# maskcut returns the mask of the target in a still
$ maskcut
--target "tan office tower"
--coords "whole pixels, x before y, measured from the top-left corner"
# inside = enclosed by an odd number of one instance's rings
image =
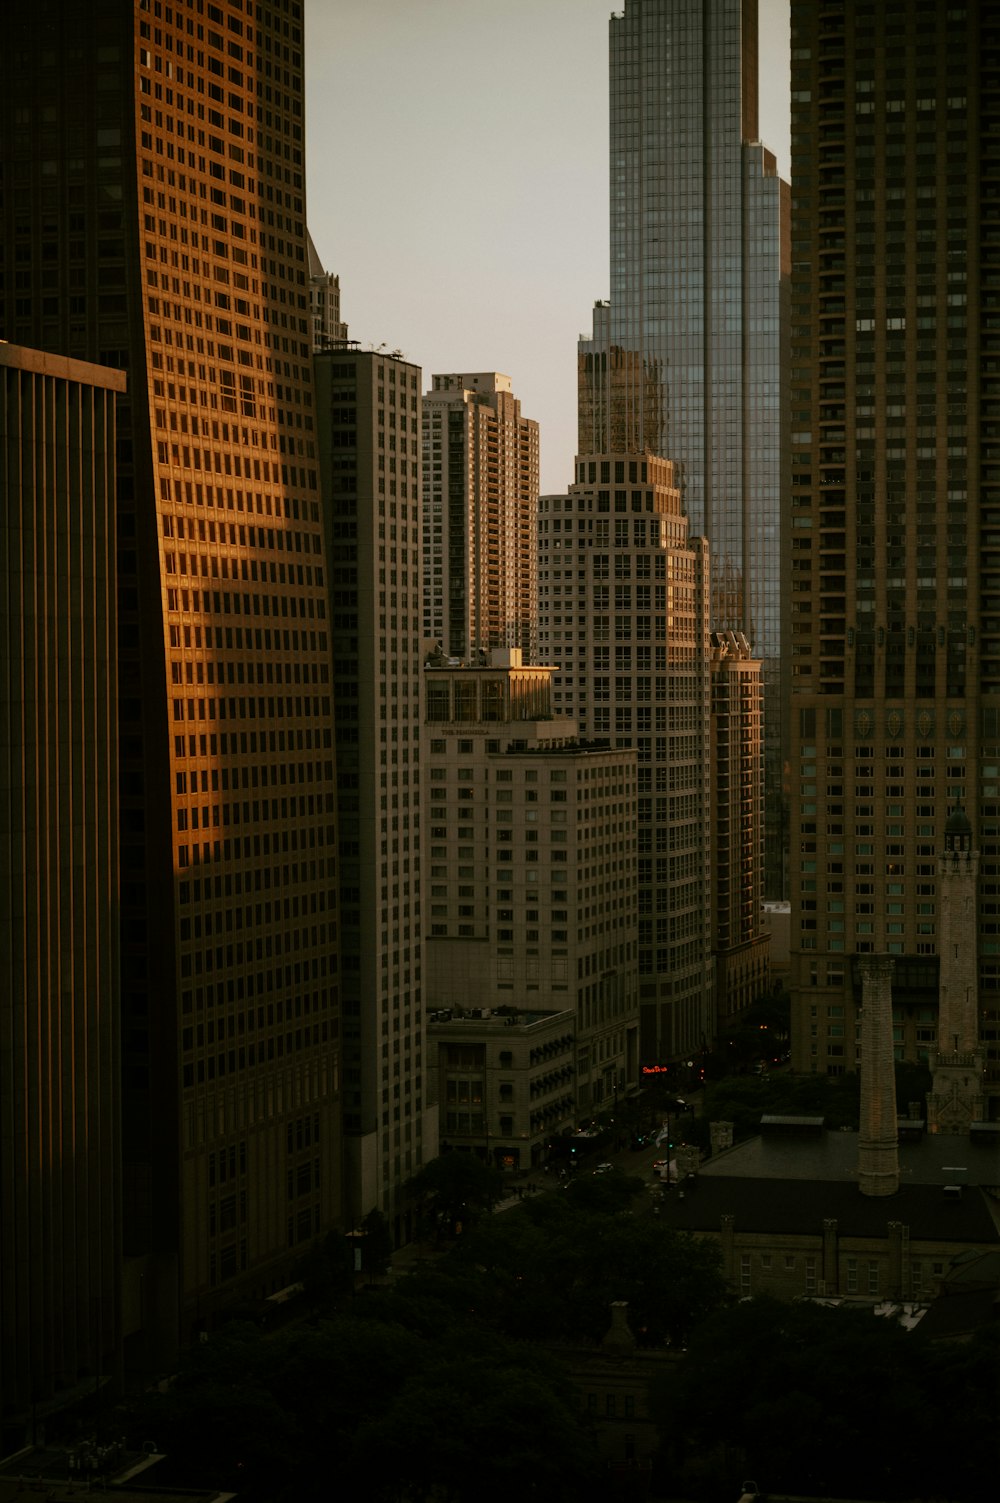
[[[539,501],[539,636],[542,659],[559,665],[553,691],[554,713],[574,717],[584,738],[608,738],[612,747],[637,751],[639,940],[641,1063],[648,1066],[689,1058],[711,1044],[715,1028],[710,865],[710,670],[708,553],[704,538],[690,538],[673,467],[669,460],[631,455],[578,456],[575,482],[565,497],[546,496]]]
[[[129,398],[119,406],[119,663],[125,1312],[127,1360],[160,1365],[233,1298],[268,1294],[290,1281],[300,1253],[339,1216],[336,816],[326,577],[313,422],[304,191],[302,5],[289,3],[46,0],[8,13],[0,64],[3,159],[3,335],[129,369]]]
[[[430,659],[424,675],[429,858],[425,991],[430,1009],[572,1009],[575,1015],[574,1106],[579,1120],[622,1096],[638,1082],[638,950],[636,879],[636,752],[578,742],[574,720],[551,713],[552,668],[524,666],[520,649],[494,650],[487,666],[449,667],[443,656]],[[518,1149],[493,1124],[493,1151],[516,1154]]]
[[[512,395],[510,377],[494,372],[434,375],[432,390],[425,395],[423,421],[423,537],[424,637],[439,643],[446,654],[466,661],[495,647],[520,647],[528,662],[535,661],[537,648],[537,510],[539,479],[539,433],[537,423],[521,416],[520,402]]]
[[[336,347],[348,339],[348,326],[340,319],[340,287],[339,276],[325,271],[311,236],[307,231],[307,243],[309,278],[309,292],[313,351]]]
[[[980,856],[976,924],[980,1022],[989,1041],[989,1074],[1000,1085],[1000,919],[1000,444],[996,432],[1000,338],[989,311],[1000,297],[1000,208],[985,187],[1000,169],[1000,10],[984,0],[949,9],[928,0],[859,0],[849,6],[792,0],[793,290],[793,501],[790,522],[792,693],[792,916],[793,1062],[798,1069],[835,1074],[858,1066],[863,957],[885,953],[893,958],[893,1021],[897,1053],[928,1059],[955,1046],[937,1035],[943,933],[938,862],[950,814],[961,805]]]
[[[317,355],[316,370],[323,497],[332,577],[332,622],[341,834],[342,1002],[344,1025],[344,1121],[349,1207],[354,1222],[376,1209],[388,1218],[396,1243],[410,1240],[412,1209],[401,1187],[437,1151],[436,1114],[427,1104],[423,1070],[420,796],[421,591],[420,506],[420,369],[393,355],[346,348]]]
[[[0,966],[0,1411],[12,1429],[30,1418],[32,1407],[94,1375],[113,1379],[120,1364],[121,1211],[118,941],[118,871],[115,548],[115,400],[126,387],[123,373],[0,343],[0,725]]]
[[[762,930],[764,864],[762,846],[764,827],[762,813],[764,794],[763,696],[761,664],[741,632],[712,633],[711,694],[712,880],[718,1023],[723,1026],[764,994],[769,984],[770,936]]]

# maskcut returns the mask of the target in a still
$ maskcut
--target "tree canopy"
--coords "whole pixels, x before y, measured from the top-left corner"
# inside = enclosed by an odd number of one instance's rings
[[[829,1308],[810,1302],[787,1304],[761,1296],[718,1312],[698,1328],[670,1389],[661,1393],[656,1406],[673,1455],[672,1484],[688,1496],[709,1495],[732,1482],[733,1454],[766,1491],[887,1499],[929,1497],[970,1500],[994,1489],[999,1455],[995,1417],[1000,1370],[1000,1340],[993,1330],[966,1346],[934,1345],[869,1310]]]
[[[422,1220],[433,1229],[452,1235],[474,1223],[501,1198],[503,1187],[503,1176],[495,1167],[469,1153],[451,1152],[432,1159],[408,1182],[407,1193],[419,1203]]]
[[[185,1476],[216,1487],[237,1490],[241,1498],[276,1500],[328,1496],[333,1478],[350,1478],[374,1503],[404,1503],[434,1499],[436,1503],[507,1503],[512,1484],[552,1500],[592,1499],[597,1454],[564,1374],[546,1355],[487,1332],[450,1325],[442,1332],[420,1334],[385,1318],[377,1296],[360,1301],[365,1311],[265,1336],[251,1326],[233,1326],[193,1350],[168,1393],[148,1395],[141,1404],[141,1423],[184,1468]]]
[[[500,1329],[511,1335],[557,1340],[600,1339],[608,1329],[611,1302],[628,1301],[630,1323],[639,1342],[649,1345],[682,1344],[693,1325],[728,1299],[717,1246],[671,1231],[661,1224],[648,1203],[644,1182],[611,1173],[581,1181],[560,1194],[539,1198],[478,1228],[456,1250],[456,1258],[483,1271],[485,1308]]]

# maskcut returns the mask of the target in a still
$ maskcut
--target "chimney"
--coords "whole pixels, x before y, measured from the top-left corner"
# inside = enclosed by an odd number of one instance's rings
[[[892,1023],[891,985],[894,963],[889,955],[859,956],[858,963],[863,985],[861,1023],[861,1096],[858,1167],[860,1191],[867,1196],[890,1196],[899,1189],[899,1172]]]

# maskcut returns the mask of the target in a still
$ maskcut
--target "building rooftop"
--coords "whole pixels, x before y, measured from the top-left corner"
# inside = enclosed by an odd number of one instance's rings
[[[852,1131],[827,1131],[817,1136],[762,1135],[715,1155],[701,1166],[701,1178],[838,1182],[857,1186],[858,1134]],[[960,1135],[928,1134],[914,1140],[899,1141],[900,1184],[960,1185],[1000,1187],[1000,1141]]]
[[[427,1013],[427,1024],[432,1025],[447,1026],[451,1028],[471,1026],[480,1029],[491,1027],[501,1030],[514,1027],[527,1028],[558,1019],[564,1019],[568,1023],[575,1023],[575,1009],[512,1008],[504,1011],[485,1008],[462,1011],[455,1008],[440,1008]]]
[[[692,1188],[663,1195],[659,1215],[671,1229],[692,1232],[719,1232],[722,1216],[732,1215],[737,1233],[758,1232],[772,1236],[822,1234],[824,1221],[836,1220],[839,1237],[882,1238],[888,1222],[900,1222],[909,1228],[910,1240],[958,1242],[1000,1247],[1000,1229],[983,1190],[972,1186],[957,1198],[949,1198],[940,1184],[904,1184],[893,1196],[873,1197],[861,1194],[857,1183],[791,1178],[757,1179],[700,1175]]]

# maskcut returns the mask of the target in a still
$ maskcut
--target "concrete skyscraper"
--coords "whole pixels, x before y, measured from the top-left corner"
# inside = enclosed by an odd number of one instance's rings
[[[268,1294],[290,1280],[301,1249],[339,1219],[337,845],[328,594],[314,426],[303,149],[303,38],[300,0],[178,0],[166,6],[146,0],[48,0],[8,12],[0,63],[3,194],[0,334],[29,345],[128,369],[118,428],[118,703],[120,744],[124,1311],[127,1361],[161,1363],[234,1298]]]
[[[743,632],[763,665],[770,893],[780,894],[783,835],[781,799],[781,501],[786,488],[783,421],[783,311],[788,279],[787,186],[778,176],[774,156],[758,141],[757,0],[626,0],[624,11],[610,19],[610,166],[611,298],[594,309],[593,333],[579,347],[579,454],[645,452],[673,460],[693,534],[707,536],[712,562],[711,626]]]
[[[437,1152],[436,1111],[428,1108],[423,1068],[424,1029],[422,976],[420,710],[421,688],[420,369],[397,356],[346,347],[316,356],[318,424],[325,518],[331,567],[332,633],[339,793],[343,1043],[344,1067],[343,1102],[348,1201],[352,1222],[377,1209],[388,1218],[396,1241],[410,1239],[412,1207],[401,1194],[403,1183]]]
[[[1000,205],[988,186],[1000,170],[1000,11],[983,0],[948,9],[931,0],[858,0],[850,6],[793,0],[791,45],[793,178],[791,624],[793,1062],[798,1069],[834,1073],[859,1066],[858,1013],[868,955],[892,957],[895,1050],[971,1068],[978,1044],[964,1011],[977,998],[989,1093],[1000,1083],[1000,443],[1000,338],[993,310],[1000,302]],[[938,1036],[939,998],[949,1018],[947,1039]]]
[[[553,693],[554,711],[577,720],[581,736],[608,739],[613,747],[637,751],[640,1053],[645,1066],[672,1060],[710,1045],[715,1029],[710,815],[710,672],[712,652],[708,620],[708,557],[705,539],[690,537],[672,464],[663,458],[632,455],[578,456],[575,482],[565,497],[545,496],[539,501],[540,649],[543,659],[560,666]]]
[[[520,402],[512,394],[510,377],[494,372],[436,375],[423,403],[423,539],[424,637],[439,642],[445,654],[465,660],[494,648],[520,648],[528,662],[535,661],[537,618],[537,509],[539,482],[539,424],[522,416]]]
[[[114,1377],[120,1361],[121,1206],[118,941],[118,867],[115,547],[115,401],[126,385],[123,373],[0,343],[0,904],[0,1411],[7,1422],[26,1421],[32,1406],[95,1375]]]

